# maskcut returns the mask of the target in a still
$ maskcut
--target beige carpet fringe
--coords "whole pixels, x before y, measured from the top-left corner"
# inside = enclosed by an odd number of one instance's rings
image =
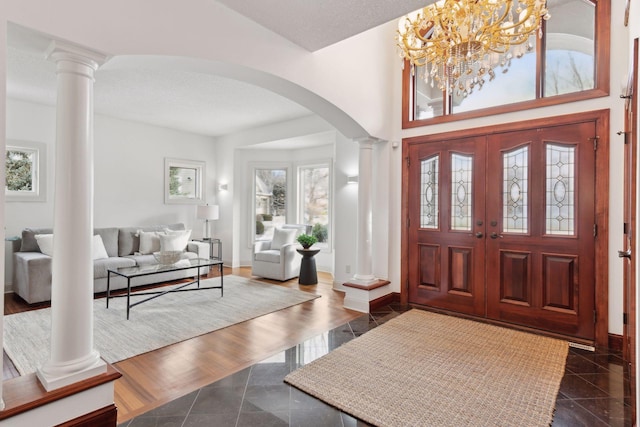
[[[568,342],[487,324],[419,310],[410,310],[286,376],[286,382],[352,415],[376,426],[483,426],[549,426],[552,421],[556,398],[564,371],[568,348]]]

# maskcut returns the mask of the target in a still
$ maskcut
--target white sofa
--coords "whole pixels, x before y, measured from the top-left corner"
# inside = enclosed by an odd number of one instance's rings
[[[13,279],[12,283],[14,292],[30,304],[51,300],[52,257],[43,253],[38,245],[35,235],[42,234],[52,234],[53,230],[49,228],[27,228],[22,231],[22,235],[18,251],[13,254]],[[138,231],[185,230],[184,223],[161,225],[147,227],[103,228],[94,228],[94,235],[100,235],[106,251],[109,258],[94,259],[94,293],[105,292],[107,284],[107,270],[111,268],[128,267],[158,263],[152,254],[139,254],[140,242]],[[197,275],[197,269],[184,270],[139,277],[132,282],[132,286],[136,286],[181,279]],[[190,241],[181,257],[186,259],[193,258],[208,258],[210,252],[209,243]],[[120,276],[112,275],[110,285],[112,290],[126,288],[127,284],[126,279]],[[199,273],[204,274],[208,272],[208,268],[202,268]]]
[[[302,247],[296,241],[297,236],[301,234],[309,234],[311,231],[311,226],[307,225],[286,224],[279,228],[274,229],[274,236],[273,240],[263,241],[256,241],[253,246],[252,263],[252,274],[256,276],[283,281],[299,276],[301,261],[301,256],[296,250]]]

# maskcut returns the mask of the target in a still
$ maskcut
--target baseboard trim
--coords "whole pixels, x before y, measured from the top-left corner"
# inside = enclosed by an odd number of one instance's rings
[[[58,427],[113,427],[117,426],[117,407],[113,404],[97,410],[85,415],[56,426]]]
[[[400,293],[392,292],[369,302],[369,312],[373,312],[383,306],[388,305],[395,303],[400,303]]]
[[[621,335],[613,334],[609,333],[608,336],[608,348],[612,350],[619,351],[621,352],[623,349],[623,336]]]

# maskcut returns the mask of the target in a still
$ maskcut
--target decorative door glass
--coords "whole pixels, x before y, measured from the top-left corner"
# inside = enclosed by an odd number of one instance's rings
[[[528,233],[529,224],[528,213],[529,205],[528,207],[529,184],[528,180],[529,172],[529,147],[525,146],[503,153],[503,195],[502,199],[503,207],[503,231],[509,233]]]
[[[438,216],[439,212],[438,199],[438,176],[439,156],[436,155],[421,162],[421,201],[420,228],[438,229]]]
[[[472,187],[473,157],[459,154],[452,154],[451,161],[451,229],[458,231],[470,231],[472,227]]]
[[[547,144],[546,149],[546,234],[555,235],[575,235],[575,154],[576,150],[574,146]]]

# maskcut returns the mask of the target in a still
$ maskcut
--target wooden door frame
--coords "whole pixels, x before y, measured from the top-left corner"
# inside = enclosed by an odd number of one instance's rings
[[[623,307],[626,312],[626,323],[623,327],[623,357],[629,366],[629,372],[632,403],[632,423],[636,425],[637,410],[636,405],[636,359],[637,329],[636,319],[637,279],[637,262],[638,258],[637,247],[637,197],[636,193],[637,187],[638,141],[638,111],[640,104],[637,99],[638,87],[638,71],[640,40],[636,37],[633,41],[633,50],[627,90],[624,95],[628,98],[624,102],[629,102],[632,115],[627,114],[629,110],[625,108],[624,138],[626,146],[624,150],[630,150],[631,159],[626,158],[629,154],[625,151],[625,162],[629,161],[626,167],[629,171],[625,170],[625,197],[630,197],[626,202],[631,206],[624,206],[630,210],[625,213],[625,220],[629,220],[629,225],[631,232],[629,246],[627,246],[627,236],[625,236],[625,245],[622,250],[630,250],[632,255],[628,262],[629,266],[625,268],[624,287],[623,291],[624,299]],[[631,194],[626,194],[628,190]]]
[[[409,149],[410,145],[476,136],[573,124],[587,121],[596,122],[596,141],[597,145],[595,187],[595,219],[597,226],[597,237],[595,241],[595,260],[604,260],[595,264],[595,303],[596,315],[594,344],[599,347],[608,347],[608,295],[609,247],[608,243],[609,231],[609,174],[610,140],[609,108],[573,114],[543,118],[520,122],[508,123],[408,138],[403,138],[403,154],[401,216],[403,224],[401,234],[401,304],[408,304],[409,282],[409,264],[408,229],[407,225],[408,213],[408,188],[409,168],[408,163]]]

